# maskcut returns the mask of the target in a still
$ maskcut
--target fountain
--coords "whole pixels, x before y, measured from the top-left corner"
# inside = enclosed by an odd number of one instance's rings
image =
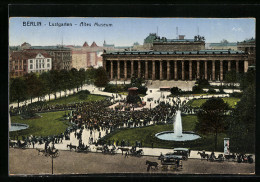
[[[17,123],[11,123],[11,118],[9,113],[9,130],[10,132],[15,131],[24,130],[22,129],[27,129],[29,126],[25,124]]]
[[[191,131],[182,131],[182,124],[181,111],[181,107],[184,106],[185,103],[183,103],[181,104],[180,99],[179,102],[180,104],[176,104],[178,105],[174,107],[177,111],[175,116],[175,120],[173,123],[173,125],[174,131],[165,131],[155,134],[156,137],[162,140],[175,141],[188,141],[195,140],[199,138],[200,138],[200,136]]]
[[[181,112],[182,111],[178,110],[176,116],[175,115],[174,127],[174,131],[164,131],[156,134],[155,136],[158,138],[162,140],[175,141],[187,141],[194,140],[200,138],[200,136],[191,131],[182,131],[182,125]]]

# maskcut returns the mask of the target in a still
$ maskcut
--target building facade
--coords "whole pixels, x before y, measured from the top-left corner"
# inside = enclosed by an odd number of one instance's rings
[[[238,42],[237,45],[237,49],[243,51],[249,55],[249,65],[254,65],[256,64],[255,60],[256,62],[256,47],[255,40],[256,39],[252,38],[251,39],[243,41],[244,42]]]
[[[61,69],[69,70],[72,68],[71,63],[72,62],[71,49],[63,46],[31,46],[31,45],[27,43],[23,43],[21,46],[21,49],[24,50],[32,50],[45,51],[51,56],[52,60],[52,69],[57,70],[63,70]]]
[[[10,54],[9,63],[9,69],[10,77],[18,77],[23,76],[28,73],[33,72],[41,73],[45,71],[51,70],[52,66],[52,59],[50,55],[45,51],[25,50],[21,51],[17,51],[13,52]]]
[[[129,79],[134,75],[149,80],[195,80],[200,78],[213,81],[220,81],[224,80],[225,74],[233,69],[238,73],[247,72],[249,58],[248,54],[243,51],[225,50],[205,50],[205,43],[203,37],[197,36],[193,39],[168,39],[164,38],[160,39],[157,35],[156,38],[153,42],[153,50],[141,51],[108,52],[103,54],[103,66],[109,75],[111,80],[117,79],[118,80],[125,80]]]

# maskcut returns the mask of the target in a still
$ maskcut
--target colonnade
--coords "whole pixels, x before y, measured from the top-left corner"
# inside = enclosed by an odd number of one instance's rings
[[[202,78],[213,81],[218,80],[222,81],[224,78],[224,74],[232,69],[236,70],[237,73],[242,72],[247,72],[248,66],[248,61],[246,60],[191,60],[111,60],[113,59],[103,61],[103,66],[109,74],[111,80],[117,79],[118,80],[126,80],[134,75],[138,77],[143,77],[144,79],[148,79],[157,80],[155,79],[164,80],[193,80],[197,79]]]

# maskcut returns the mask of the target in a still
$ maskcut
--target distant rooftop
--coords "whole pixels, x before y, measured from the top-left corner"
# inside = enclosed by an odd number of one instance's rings
[[[45,50],[52,49],[57,49],[70,50],[68,47],[60,46],[31,46],[30,49],[41,49]]]
[[[237,46],[237,43],[236,42],[232,42],[230,43],[209,43],[209,46],[214,46],[218,47],[219,45],[219,47],[226,46]]]
[[[126,51],[118,52],[120,51],[114,52],[108,52],[104,54],[109,55],[175,55],[175,54],[179,55],[183,54],[188,55],[193,54],[191,55],[199,54],[203,55],[204,54],[245,54],[245,52],[244,51],[236,50],[238,51],[232,50],[202,50],[198,51]]]

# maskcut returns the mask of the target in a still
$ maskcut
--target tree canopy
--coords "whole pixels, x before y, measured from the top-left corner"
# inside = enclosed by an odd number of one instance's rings
[[[214,134],[215,136],[215,149],[216,151],[218,133],[224,131],[226,123],[224,122],[225,120],[224,118],[226,111],[230,109],[228,104],[224,102],[221,98],[212,98],[208,100],[201,106],[201,110],[197,113],[198,121],[196,124],[196,131],[203,134]]]

